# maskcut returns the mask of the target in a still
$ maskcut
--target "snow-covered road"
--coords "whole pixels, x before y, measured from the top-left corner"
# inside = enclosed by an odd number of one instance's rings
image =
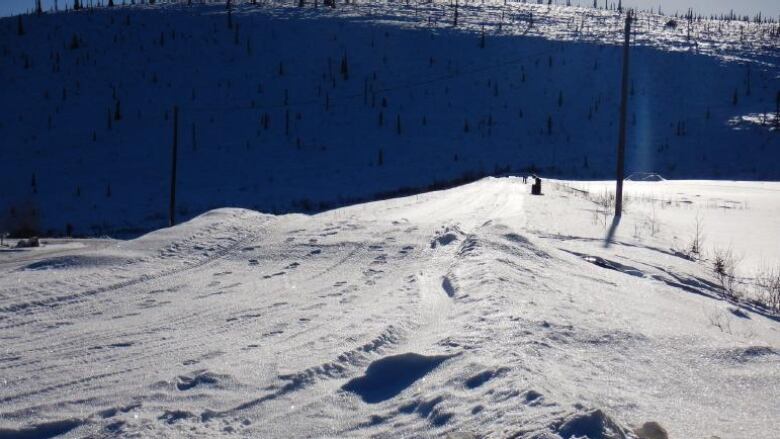
[[[96,241],[0,255],[0,437],[218,437],[347,437],[354,436],[417,437],[633,437],[629,430],[651,420],[660,423],[674,438],[711,438],[779,437],[780,322],[762,310],[725,302],[703,264],[676,257],[662,241],[668,232],[641,239],[635,235],[641,208],[628,212],[613,247],[603,248],[603,227],[587,213],[593,204],[562,183],[545,186],[545,197],[531,197],[519,178],[490,178],[450,190],[348,207],[315,215],[272,216],[241,209],[217,209],[184,224],[128,241]]]

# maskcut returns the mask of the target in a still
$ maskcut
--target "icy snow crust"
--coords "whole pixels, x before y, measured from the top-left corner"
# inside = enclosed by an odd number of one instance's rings
[[[243,209],[217,209],[176,227],[160,230],[130,241],[85,240],[0,255],[0,437],[356,437],[635,438],[631,429],[656,421],[674,438],[731,438],[780,437],[780,322],[760,308],[725,300],[706,266],[674,255],[674,237],[686,234],[679,222],[695,213],[685,202],[658,207],[659,231],[651,236],[646,228],[651,194],[661,199],[712,197],[725,182],[627,183],[632,200],[611,248],[603,248],[606,226],[590,216],[596,205],[581,193],[602,188],[569,182],[545,182],[543,197],[531,197],[519,178],[489,178],[454,189],[348,207],[315,215],[266,215]],[[754,217],[777,221],[777,184],[743,183],[718,195],[724,198],[750,197]],[[700,206],[710,226],[739,213],[703,202]],[[766,240],[778,241],[776,228],[764,231]]]
[[[307,2],[303,9],[288,3],[240,4],[233,9],[231,30],[224,4],[139,6],[23,17],[25,35],[17,36],[15,18],[1,18],[0,97],[3,171],[0,176],[0,224],[32,215],[41,233],[65,233],[69,223],[75,235],[138,233],[166,226],[174,104],[180,107],[177,213],[184,220],[216,207],[234,206],[274,213],[319,211],[444,182],[534,167],[544,175],[608,179],[614,172],[623,16],[616,11],[510,2],[460,2],[458,28],[453,28],[454,9],[447,3],[340,3],[335,10]],[[670,18],[640,11],[634,29],[627,172],[655,172],[667,178],[737,178],[745,180],[780,180],[780,137],[774,129],[774,98],[779,86],[777,25],[705,20],[689,24],[682,18],[674,29],[666,26]],[[340,64],[345,56],[348,69],[343,75]]]

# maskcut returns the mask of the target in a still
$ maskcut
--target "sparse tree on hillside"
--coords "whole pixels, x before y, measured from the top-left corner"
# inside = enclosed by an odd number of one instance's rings
[[[25,34],[25,32],[21,15],[18,15],[17,18],[17,35],[21,36]]]
[[[348,80],[349,76],[349,70],[347,57],[346,53],[345,53],[342,59],[340,69],[341,74],[344,80]]]

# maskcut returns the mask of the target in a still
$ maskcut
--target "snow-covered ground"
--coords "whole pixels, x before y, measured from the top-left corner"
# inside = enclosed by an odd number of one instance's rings
[[[701,212],[707,238],[703,248],[730,243],[753,263],[753,257],[778,265],[779,183],[679,182],[627,183],[628,208],[609,246],[603,244],[612,219],[599,213],[598,196],[607,184],[545,180],[543,197],[532,197],[520,177],[490,178],[449,190],[347,207],[310,216],[295,214],[275,216],[239,209],[216,209],[181,225],[129,240],[52,241],[39,249],[0,252],[0,437],[249,437],[408,437],[633,438],[632,428],[656,421],[674,438],[780,438],[780,320],[747,300],[726,300],[707,260],[692,261],[675,252],[687,245],[695,212]]]
[[[568,178],[605,179],[613,176],[624,14],[611,10],[499,1],[459,2],[458,27],[454,27],[454,7],[448,2],[351,2],[330,10],[309,0],[302,9],[294,2],[244,2],[234,8],[229,22],[224,4],[141,5],[22,17],[23,35],[19,35],[17,18],[0,18],[0,107],[4,108],[0,123],[0,232],[30,228],[47,235],[116,235],[154,230],[167,224],[174,104],[180,107],[177,212],[184,220],[214,208],[230,206],[277,213],[317,211],[455,180],[534,168],[541,174]],[[671,17],[641,11],[634,26],[627,161],[629,171],[657,172],[668,178],[735,178],[745,180],[780,180],[780,135],[773,116],[779,83],[777,23],[676,19],[676,26],[667,26]]]

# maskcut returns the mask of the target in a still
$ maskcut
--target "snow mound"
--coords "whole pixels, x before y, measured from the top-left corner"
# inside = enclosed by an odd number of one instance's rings
[[[197,371],[190,375],[184,375],[177,378],[176,388],[180,391],[186,391],[194,388],[206,386],[209,387],[219,387],[221,381],[229,377],[228,376],[216,374],[206,370],[200,370],[202,371]]]
[[[476,374],[467,379],[464,384],[467,388],[472,389],[479,387],[494,378],[499,377],[505,374],[509,369],[505,367],[500,367],[502,368],[486,370]],[[538,399],[539,396],[536,396],[537,392],[532,391],[533,393],[528,400],[533,400]]]
[[[354,393],[361,397],[364,402],[372,404],[382,402],[398,395],[416,381],[432,371],[442,363],[452,357],[452,355],[443,355],[427,356],[414,353],[403,354],[386,357],[371,363],[367,369],[364,376],[352,379],[343,386],[342,390]]]
[[[117,266],[134,262],[134,259],[114,256],[76,255],[69,255],[50,258],[45,259],[31,263],[21,269],[30,271],[53,270],[61,270],[85,268],[95,268]]]
[[[459,228],[454,226],[455,227],[447,227],[437,232],[434,238],[431,242],[430,247],[434,248],[446,246],[452,243],[461,239],[464,234]]]
[[[0,438],[9,439],[48,439],[65,434],[83,424],[83,421],[76,419],[67,419],[37,424],[18,429],[10,429],[0,428]]]
[[[666,430],[660,425],[656,422],[647,422],[633,432],[641,439],[668,439],[668,434]]]
[[[619,425],[601,410],[595,410],[590,412],[574,414],[567,418],[557,429],[556,433],[563,439],[579,439],[583,438],[592,439],[632,439],[635,437],[625,429]]]

